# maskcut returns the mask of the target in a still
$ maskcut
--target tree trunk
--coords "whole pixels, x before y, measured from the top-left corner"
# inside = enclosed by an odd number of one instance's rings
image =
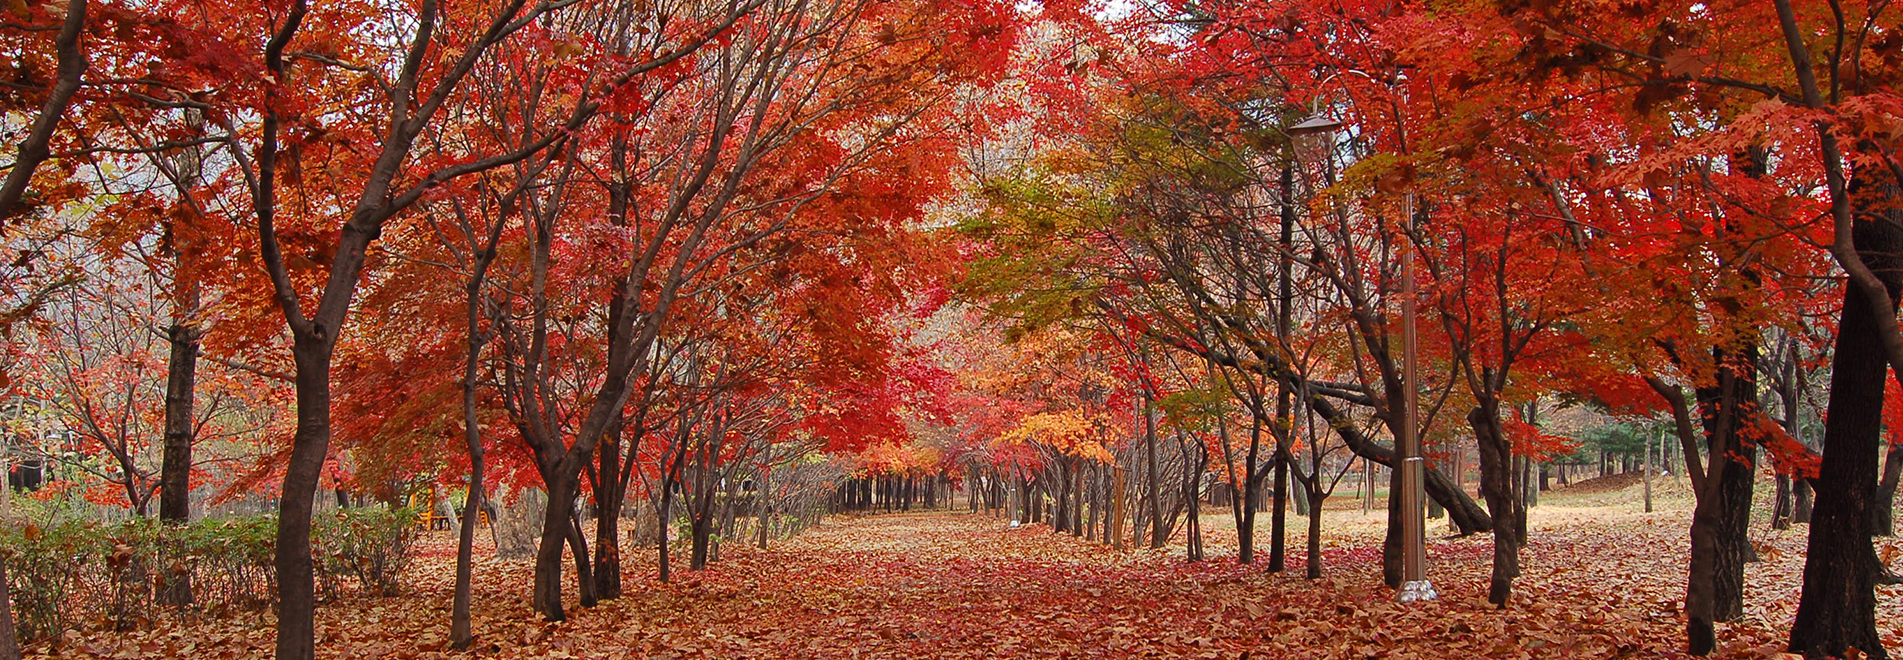
[[[10,587],[4,561],[0,561],[0,660],[21,660],[21,652],[18,645],[16,628],[10,598]]]
[[[590,559],[580,516],[578,511],[572,513],[567,528],[568,543],[576,569],[579,604],[585,608],[592,608],[597,604],[597,600]]]
[[[1463,535],[1491,530],[1492,522],[1489,515],[1470,497],[1438,470],[1428,467],[1424,471],[1424,485],[1426,493],[1445,507]],[[1380,446],[1361,433],[1358,426],[1328,398],[1318,395],[1307,397],[1311,409],[1329,423],[1325,428],[1332,429],[1356,456],[1393,468],[1396,454],[1389,448]]]
[[[690,516],[690,537],[691,541],[690,570],[697,571],[704,570],[707,566],[710,552],[709,547],[713,529],[711,516],[706,515]]]
[[[1903,444],[1890,446],[1885,460],[1874,506],[1875,521],[1874,530],[1875,535],[1889,537],[1894,535],[1893,517],[1895,496],[1898,488],[1899,478],[1903,478]]]
[[[1784,530],[1789,528],[1791,524],[1792,511],[1793,481],[1790,475],[1780,473],[1775,476],[1775,498],[1772,522],[1772,528],[1776,530]]]
[[[658,582],[669,583],[671,576],[670,545],[669,540],[672,523],[670,512],[671,499],[671,489],[674,481],[670,478],[663,480],[663,490],[656,506],[658,524],[657,557]]]
[[[1389,494],[1386,501],[1387,527],[1382,546],[1383,554],[1382,570],[1384,583],[1391,588],[1399,589],[1403,581],[1404,541],[1404,527],[1402,517],[1405,513],[1402,506],[1403,498],[1399,496],[1403,489],[1402,470],[1398,464],[1389,470]],[[1372,498],[1372,485],[1369,493]]]
[[[1714,349],[1713,360],[1719,366],[1716,384],[1696,389],[1710,458],[1705,485],[1700,489],[1692,524],[1692,555],[1687,596],[1688,632],[1694,654],[1706,654],[1715,643],[1712,622],[1737,620],[1742,614],[1744,568],[1750,553],[1748,527],[1757,448],[1750,429],[1756,415],[1758,348],[1753,342],[1734,350]]]
[[[159,491],[161,521],[170,524],[186,524],[190,518],[190,477],[195,426],[194,408],[196,371],[200,332],[187,318],[178,318],[166,331],[170,346],[165,399],[164,440]],[[160,603],[173,606],[188,606],[193,600],[190,571],[161,568]],[[182,317],[188,317],[197,306],[195,300],[186,304]]]
[[[1260,492],[1261,479],[1257,478],[1257,472],[1261,469],[1257,465],[1261,442],[1262,421],[1257,417],[1251,427],[1250,446],[1245,458],[1245,469],[1240,502],[1236,503],[1237,522],[1238,564],[1252,564],[1254,560],[1256,514]]]
[[[1313,508],[1306,488],[1292,488],[1294,510],[1296,515],[1305,517],[1310,516]]]
[[[1286,562],[1285,549],[1288,478],[1288,464],[1285,456],[1279,456],[1275,459],[1273,500],[1271,512],[1271,547],[1268,571],[1278,573],[1284,571]]]
[[[1645,437],[1644,472],[1642,476],[1643,482],[1643,498],[1644,512],[1652,513],[1654,509],[1652,479],[1654,462],[1653,457],[1653,438]]]
[[[1791,633],[1790,650],[1810,657],[1843,656],[1854,648],[1874,659],[1888,658],[1876,629],[1874,588],[1883,569],[1874,552],[1873,542],[1883,407],[1887,366],[1875,311],[1854,280],[1847,284],[1834,353],[1819,478],[1815,480],[1816,499],[1813,511],[1800,601]],[[1896,254],[1903,251],[1903,231],[1889,222],[1856,221],[1855,246],[1863,261],[1881,279],[1891,302],[1892,316],[1903,279]]]
[[[573,480],[559,474],[552,474],[544,481],[548,489],[548,503],[545,513],[534,567],[532,607],[550,622],[566,620],[562,602],[562,556],[573,514],[576,485]]]
[[[1498,402],[1484,399],[1468,416],[1469,425],[1475,430],[1481,473],[1480,490],[1492,514],[1494,525],[1494,549],[1488,595],[1489,603],[1503,609],[1510,598],[1513,580],[1520,574],[1519,550],[1524,541],[1525,508],[1514,487],[1520,483],[1513,473],[1514,458],[1510,439],[1506,437],[1499,423]]]
[[[1160,495],[1161,491],[1157,452],[1157,434],[1150,396],[1146,389],[1144,396],[1143,417],[1145,433],[1144,441],[1147,459],[1148,484],[1147,482],[1148,511],[1152,526],[1150,544],[1151,549],[1163,548],[1167,540],[1166,522],[1162,515]]]
[[[1793,486],[1794,495],[1791,519],[1791,523],[1806,524],[1811,524],[1813,508],[1813,489],[1809,479],[1795,479]]]
[[[194,413],[195,384],[200,332],[184,322],[179,322],[166,329],[170,346],[165,401],[164,442],[160,483],[160,520],[177,523],[188,522],[190,517],[190,475],[195,422]],[[189,603],[189,589],[186,593]]]
[[[1322,528],[1322,505],[1328,495],[1320,490],[1319,483],[1321,478],[1319,474],[1314,474],[1312,480],[1315,484],[1305,489],[1308,494],[1307,498],[1309,502],[1308,531],[1306,542],[1306,578],[1312,580],[1322,578],[1321,532]]]
[[[1205,453],[1201,461],[1192,460],[1185,454],[1185,467],[1182,488],[1183,501],[1186,508],[1186,559],[1191,562],[1200,562],[1205,558],[1200,525],[1200,478],[1207,466],[1208,459]],[[1187,443],[1179,435],[1178,443]]]
[[[1067,460],[1059,459],[1057,463],[1058,470],[1056,476],[1058,483],[1055,490],[1054,515],[1052,522],[1053,531],[1060,533],[1065,533],[1069,531],[1070,509],[1070,472]]]
[[[297,422],[280,498],[274,562],[279,599],[276,651],[277,660],[310,660],[314,655],[315,584],[310,541],[312,509],[330,439],[330,371],[333,343],[300,332],[294,340],[295,379]]]
[[[1072,459],[1071,478],[1071,510],[1070,529],[1073,537],[1081,537],[1083,533],[1083,523],[1084,491],[1082,475],[1082,459]]]
[[[757,545],[758,549],[765,550],[768,546],[768,531],[772,512],[771,479],[772,451],[770,446],[768,450],[767,466],[763,467],[761,471],[761,484],[757,492],[756,506],[758,515],[758,532]]]
[[[462,383],[462,409],[466,447],[470,461],[470,479],[458,536],[457,560],[452,612],[451,644],[454,649],[467,649],[473,641],[471,618],[473,567],[473,546],[475,531],[485,497],[484,474],[484,452],[477,409],[477,379],[481,342],[478,329],[472,320],[469,328],[470,336]],[[477,313],[472,300],[471,319]]]

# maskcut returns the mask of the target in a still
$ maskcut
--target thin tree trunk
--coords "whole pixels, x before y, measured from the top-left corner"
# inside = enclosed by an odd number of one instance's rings
[[[670,540],[671,519],[670,512],[672,479],[664,479],[663,490],[656,507],[658,523],[657,546],[658,563],[657,568],[659,581],[666,584],[671,579]]]
[[[1325,501],[1327,495],[1319,490],[1319,482],[1322,477],[1318,474],[1313,474],[1311,479],[1318,484],[1307,488],[1309,505],[1308,528],[1306,543],[1306,578],[1312,580],[1322,578],[1321,532],[1322,528],[1322,505]]]
[[[477,412],[477,379],[482,340],[476,322],[478,301],[473,299],[469,303],[469,339],[462,385],[462,409],[466,447],[470,461],[470,479],[458,537],[457,560],[452,612],[451,644],[454,649],[467,649],[473,641],[471,618],[473,567],[473,547],[476,523],[482,510],[485,497],[484,474],[484,451],[481,438],[481,427]]]
[[[1653,440],[1649,435],[1645,438],[1644,471],[1642,476],[1643,482],[1643,497],[1644,511],[1651,514],[1654,509],[1652,480],[1654,460],[1653,455]]]
[[[1285,571],[1286,557],[1286,521],[1288,492],[1288,464],[1285,456],[1279,456],[1275,459],[1273,500],[1271,514],[1271,548],[1268,572],[1277,573]]]
[[[1123,522],[1125,518],[1126,508],[1125,469],[1112,465],[1112,509],[1110,517],[1110,528],[1108,534],[1112,540],[1114,550],[1121,552],[1124,548]]]
[[[1150,395],[1146,389],[1143,398],[1143,415],[1148,477],[1148,505],[1151,528],[1150,548],[1155,549],[1164,547],[1168,533],[1166,522],[1162,516],[1160,478],[1157,454],[1157,434]]]
[[[17,640],[17,636],[10,598],[10,585],[7,574],[4,561],[0,561],[0,660],[21,660],[22,655]]]
[[[1894,444],[1890,446],[1885,460],[1874,506],[1875,520],[1874,533],[1880,536],[1889,537],[1895,534],[1893,521],[1895,500],[1899,482],[1899,478],[1903,478],[1903,444]]]
[[[761,487],[757,490],[758,528],[757,547],[762,550],[768,549],[768,530],[772,511],[771,480],[773,459],[770,445],[767,456],[767,465],[761,469]]]
[[[594,607],[597,603],[591,564],[579,511],[575,511],[571,516],[567,529],[568,544],[576,567],[578,592],[580,605],[585,608]]]
[[[1791,522],[1801,524],[1811,524],[1813,510],[1814,492],[1809,479],[1795,479],[1793,486],[1794,495]]]
[[[1254,562],[1255,549],[1255,523],[1260,481],[1256,476],[1258,457],[1261,445],[1262,421],[1259,414],[1251,414],[1252,422],[1250,432],[1250,445],[1245,457],[1245,467],[1240,502],[1235,503],[1238,527],[1238,564],[1250,564]]]
[[[1776,530],[1784,530],[1790,528],[1792,515],[1793,480],[1789,474],[1780,473],[1775,476],[1775,499],[1772,523],[1772,528]]]

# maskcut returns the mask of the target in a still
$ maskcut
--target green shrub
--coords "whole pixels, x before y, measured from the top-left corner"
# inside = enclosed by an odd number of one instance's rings
[[[69,629],[100,625],[121,630],[145,627],[158,616],[190,617],[264,611],[274,603],[277,591],[274,561],[276,516],[264,515],[201,520],[178,527],[143,518],[116,524],[76,520],[46,527],[14,524],[0,525],[0,561],[5,561],[19,636],[22,642],[48,638]],[[418,533],[417,512],[407,509],[361,508],[317,517],[313,522],[313,559],[325,598],[338,595],[346,578],[371,595],[396,595]]]
[[[410,508],[365,507],[339,510],[336,514],[313,521],[313,543],[318,577],[328,593],[336,593],[338,581],[345,576],[353,577],[364,591],[380,596],[394,596],[400,592],[399,577],[412,558],[409,551],[420,533],[420,512]]]

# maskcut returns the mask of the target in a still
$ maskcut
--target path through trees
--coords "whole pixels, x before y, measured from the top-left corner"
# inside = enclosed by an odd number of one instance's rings
[[[732,546],[711,570],[677,572],[671,584],[657,583],[648,557],[629,562],[624,597],[574,612],[567,623],[544,623],[531,615],[520,586],[532,570],[528,560],[481,560],[474,613],[479,656],[520,658],[1146,657],[1283,658],[1446,657],[1679,657],[1680,593],[1689,512],[1683,484],[1669,479],[1659,487],[1677,497],[1650,516],[1627,493],[1556,494],[1529,513],[1530,539],[1520,588],[1539,597],[1503,612],[1485,603],[1491,549],[1484,537],[1432,539],[1429,554],[1442,601],[1403,608],[1381,584],[1380,550],[1385,514],[1361,514],[1351,497],[1329,505],[1330,528],[1322,545],[1330,575],[1314,581],[1235,563],[1235,533],[1226,516],[1205,514],[1209,562],[1182,562],[1180,533],[1168,549],[1121,552],[1038,525],[1017,526],[985,514],[929,512],[839,516],[767,551]],[[424,541],[414,594],[327,604],[318,610],[319,657],[476,657],[444,651],[455,540],[445,532]],[[1802,574],[1803,534],[1772,532],[1761,523],[1763,563],[1754,565],[1742,622],[1728,625],[1715,658],[1765,657],[1779,648]],[[270,629],[259,622],[227,621],[184,628],[72,637],[46,657],[263,657],[270,650]],[[1290,544],[1290,563],[1300,565],[1304,544],[1298,524]],[[1879,609],[1896,612],[1898,593],[1882,593]],[[1881,632],[1903,635],[1903,621],[1890,619]]]

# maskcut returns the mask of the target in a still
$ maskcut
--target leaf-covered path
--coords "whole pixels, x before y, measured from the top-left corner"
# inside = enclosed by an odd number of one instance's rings
[[[1642,515],[1599,508],[1542,507],[1535,516],[1532,551],[1512,607],[1500,612],[1483,603],[1489,539],[1435,539],[1431,551],[1442,602],[1403,608],[1378,581],[1379,515],[1331,508],[1324,580],[1301,579],[1301,534],[1292,528],[1290,573],[1275,576],[1234,562],[1226,517],[1206,515],[1211,561],[1185,565],[1178,548],[1118,552],[1038,526],[1012,528],[998,518],[960,513],[915,513],[836,518],[766,552],[732,547],[712,571],[678,573],[672,585],[653,581],[651,553],[632,557],[627,596],[589,609],[573,608],[568,623],[541,623],[529,611],[527,562],[487,559],[477,565],[477,658],[908,658],[941,657],[1439,658],[1680,658],[1683,512]],[[319,657],[340,659],[472,657],[444,651],[453,560],[440,534],[427,544],[414,593],[391,598],[350,598],[328,603],[319,610]],[[267,657],[273,633],[261,620],[222,620],[144,632],[75,634],[37,651],[50,657]],[[1794,599],[1803,536],[1762,534],[1767,562],[1755,565],[1746,621],[1725,627],[1719,658],[1776,656]],[[1884,634],[1895,640],[1903,621],[1882,622]],[[1895,613],[1896,591],[1884,592],[1884,612]]]

